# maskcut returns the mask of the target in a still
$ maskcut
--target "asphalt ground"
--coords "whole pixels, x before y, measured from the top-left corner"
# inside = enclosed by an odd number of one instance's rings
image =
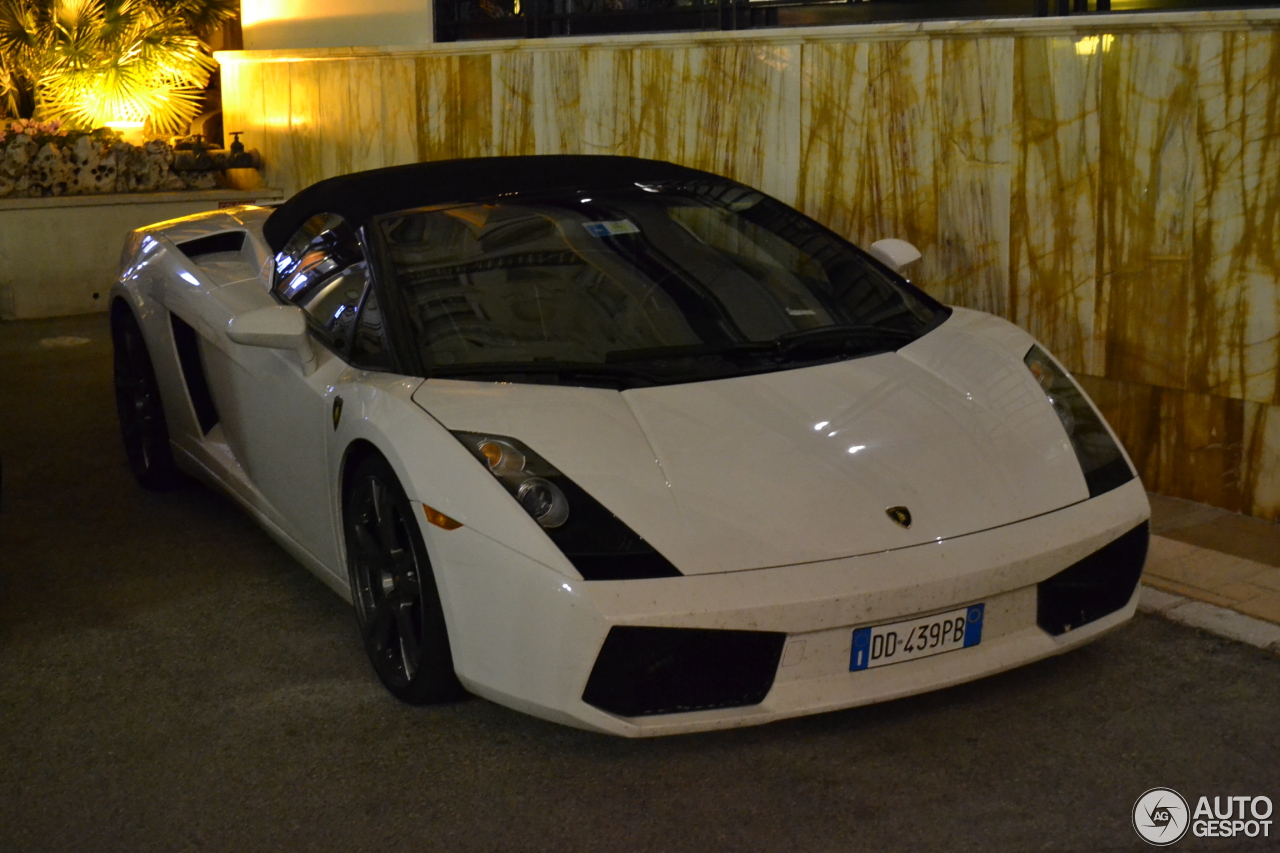
[[[367,666],[348,606],[283,552],[227,499],[193,482],[165,495],[145,492],[130,479],[116,433],[105,316],[0,324],[0,815],[0,851],[254,851],[258,850],[651,851],[1146,850],[1130,825],[1132,804],[1148,788],[1167,785],[1188,797],[1266,794],[1280,806],[1280,658],[1147,615],[1085,649],[999,676],[908,700],[727,732],[633,741],[562,728],[477,699],[431,708],[408,708],[386,695]],[[1277,849],[1278,813],[1269,840],[1184,838],[1174,849],[1227,851]]]

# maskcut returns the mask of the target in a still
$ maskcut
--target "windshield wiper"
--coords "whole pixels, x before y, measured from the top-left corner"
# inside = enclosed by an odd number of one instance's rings
[[[774,341],[756,342],[737,342],[736,341],[706,344],[678,345],[630,350],[611,351],[605,354],[606,364],[616,364],[634,362],[648,362],[715,357],[740,354],[755,355],[769,355],[777,350]]]
[[[817,351],[821,354],[853,352],[873,352],[894,349],[919,337],[917,333],[871,325],[840,325],[814,328],[787,333],[768,341],[734,341],[703,344],[680,345],[608,352],[605,357],[606,364],[624,364],[634,362],[654,362],[741,356],[760,357],[774,361],[787,361]],[[885,342],[893,343],[890,347],[883,346]]]
[[[506,377],[525,377],[534,381],[561,380],[557,384],[598,386],[624,388],[658,385],[658,380],[640,371],[595,363],[566,363],[549,361],[505,362],[441,365],[432,366],[427,371],[427,378],[478,379],[489,380]]]
[[[916,339],[919,333],[873,325],[835,325],[803,330],[782,335],[772,342],[780,359],[794,359],[815,351],[821,354],[838,353],[866,353],[892,351]]]

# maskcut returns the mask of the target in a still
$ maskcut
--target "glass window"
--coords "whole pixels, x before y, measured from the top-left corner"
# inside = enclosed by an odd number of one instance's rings
[[[853,246],[791,208],[735,183],[706,182],[511,197],[492,203],[441,206],[380,216],[369,233],[384,242],[416,344],[429,376],[547,375],[542,381],[577,381],[565,369],[602,375],[614,364],[614,378],[659,384],[770,370],[896,349],[928,330],[947,311],[911,286],[880,268]]]
[[[357,312],[369,284],[368,267],[357,235],[341,217],[333,214],[318,214],[303,225],[276,257],[277,277],[275,290],[285,300],[301,307],[327,333],[328,341],[339,350],[345,349],[355,324]]]
[[[297,303],[330,333],[334,345],[340,349],[344,348],[354,326],[358,307],[368,285],[367,264],[362,262],[337,273],[324,280]]]
[[[378,302],[375,291],[371,288],[360,311],[351,348],[351,364],[369,370],[392,370],[390,353],[386,338],[382,314]]]

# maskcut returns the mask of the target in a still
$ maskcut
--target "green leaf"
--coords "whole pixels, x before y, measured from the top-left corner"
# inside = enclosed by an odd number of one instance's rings
[[[236,14],[237,0],[0,0],[0,103],[13,110],[18,89],[35,92],[37,114],[83,128],[94,127],[119,118],[147,118],[154,132],[180,132],[198,110],[202,89],[217,66],[198,38]]]

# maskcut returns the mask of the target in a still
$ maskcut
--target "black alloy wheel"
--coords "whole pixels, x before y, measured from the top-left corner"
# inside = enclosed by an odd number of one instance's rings
[[[130,310],[121,303],[112,310],[113,370],[117,413],[128,462],[135,477],[143,487],[154,490],[163,490],[173,487],[177,480],[177,470],[170,445],[166,421],[153,367],[140,326]]]
[[[464,692],[455,675],[439,595],[417,518],[390,464],[381,456],[370,455],[358,463],[347,484],[344,506],[344,528],[349,575],[359,629],[370,661],[381,681],[394,696],[407,703],[417,705],[446,701],[460,697]]]

